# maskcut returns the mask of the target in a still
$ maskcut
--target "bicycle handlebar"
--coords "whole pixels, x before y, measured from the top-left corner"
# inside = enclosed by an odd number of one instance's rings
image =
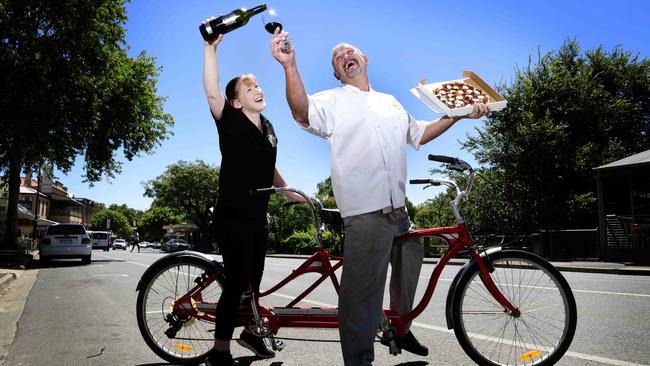
[[[428,160],[435,161],[443,163],[452,164],[457,164],[459,160],[458,158],[451,157],[440,155],[429,154],[428,156]]]
[[[447,169],[462,172],[468,171],[469,175],[465,189],[461,191],[458,185],[452,180],[441,178],[419,179],[415,179],[408,181],[412,184],[428,184],[432,186],[446,185],[456,191],[456,197],[451,203],[453,213],[457,223],[460,224],[464,221],[458,209],[458,206],[462,200],[466,199],[471,191],[474,179],[474,171],[470,164],[456,157],[451,157],[447,156],[430,154],[428,156],[428,160],[435,161],[447,164]]]
[[[411,184],[430,184],[435,186],[439,186],[440,184],[441,183],[437,181],[433,181],[432,179],[413,179],[408,181]]]

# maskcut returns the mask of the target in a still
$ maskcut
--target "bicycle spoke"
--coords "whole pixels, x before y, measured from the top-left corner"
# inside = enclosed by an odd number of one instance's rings
[[[214,340],[214,324],[178,314],[174,314],[174,303],[180,298],[196,287],[195,279],[200,278],[208,269],[208,264],[198,261],[190,260],[186,263],[172,263],[168,266],[160,269],[145,289],[141,291],[142,301],[139,301],[140,311],[142,315],[140,320],[142,333],[151,340],[150,346],[162,357],[173,362],[186,362],[183,360],[200,360],[212,347]],[[202,290],[198,291],[187,303],[181,304],[185,309],[190,310],[198,305],[200,301],[210,304],[216,304],[221,294],[221,285],[215,280]]]
[[[493,259],[494,271],[490,274],[499,291],[520,310],[520,314],[512,315],[504,311],[485,287],[479,277],[479,272],[476,268],[462,286],[462,295],[456,317],[460,323],[454,325],[454,330],[465,350],[478,364],[505,365],[533,365],[544,364],[547,359],[556,354],[559,347],[563,345],[562,353],[566,351],[566,334],[576,329],[568,330],[569,323],[566,293],[555,281],[554,275],[537,263],[537,259],[525,259],[527,255],[523,254],[500,260],[498,255]],[[575,318],[570,319],[575,324]]]

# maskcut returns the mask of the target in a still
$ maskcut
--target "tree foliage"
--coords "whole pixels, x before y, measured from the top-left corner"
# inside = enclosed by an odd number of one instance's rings
[[[170,208],[198,226],[200,231],[203,249],[208,250],[212,249],[209,226],[211,218],[211,209],[217,201],[219,181],[219,169],[200,160],[193,162],[180,161],[167,167],[166,171],[156,178],[145,183],[145,195],[154,199],[152,205]]]
[[[180,223],[184,221],[184,216],[178,213],[171,207],[152,205],[151,208],[143,213],[139,222],[139,226],[143,232],[144,236],[147,240],[158,241],[163,238],[165,231],[163,228],[165,225],[176,224]]]
[[[269,212],[269,225],[270,247],[276,251],[283,251],[284,249],[281,244],[285,239],[297,232],[304,232],[313,226],[311,216],[309,209],[306,204],[292,205],[288,205],[288,200],[281,194],[274,194],[270,196],[268,214]]]
[[[138,222],[143,213],[140,211],[129,207],[125,204],[117,205],[119,204],[110,204],[108,209],[122,213],[127,220],[129,224],[133,226],[135,224],[137,225]]]
[[[331,177],[328,177],[327,179],[317,184],[317,189],[316,198],[320,200],[326,208],[337,208],[337,204],[334,195],[332,185]]]
[[[104,209],[95,213],[92,218],[91,223],[92,230],[109,230],[123,238],[129,237],[133,231],[133,229],[126,217],[119,211],[108,209]],[[110,229],[107,225],[107,219],[110,219]]]
[[[77,157],[83,154],[85,161],[85,178],[90,183],[99,181],[103,175],[110,177],[121,171],[117,149],[129,160],[143,152],[150,152],[166,138],[173,123],[172,117],[163,111],[164,98],[157,96],[156,84],[160,70],[153,59],[143,52],[132,58],[127,53],[124,25],[126,21],[125,0],[93,0],[89,1],[69,0],[0,0],[0,90],[6,91],[0,99],[0,121],[2,130],[12,132],[0,134],[0,166],[9,184],[9,204],[7,218],[7,245],[12,245],[11,241],[16,225],[16,212],[21,170],[29,167],[35,171],[38,167],[51,164],[64,172],[70,171]]]
[[[538,63],[516,71],[514,80],[511,85],[502,84],[498,88],[508,101],[508,108],[491,115],[476,137],[471,137],[464,145],[481,163],[484,180],[477,182],[473,203],[469,208],[480,229],[501,233],[531,233],[540,229],[590,227],[597,225],[595,212],[597,208],[593,168],[650,148],[650,62],[618,47],[609,52],[600,47],[581,54],[578,42],[568,39],[560,50],[539,57]]]

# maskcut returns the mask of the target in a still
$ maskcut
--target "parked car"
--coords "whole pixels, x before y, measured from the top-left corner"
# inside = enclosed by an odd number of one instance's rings
[[[191,245],[186,241],[182,239],[170,239],[165,243],[164,247],[164,251],[169,252],[174,252],[184,250],[189,250],[191,249]]]
[[[154,242],[149,242],[148,247],[155,249],[161,249],[161,243],[157,241],[152,241]]]
[[[121,249],[126,251],[128,245],[125,239],[117,238],[119,239],[115,239],[113,243],[113,250]]]
[[[45,234],[40,240],[39,253],[40,261],[44,263],[51,259],[66,258],[81,258],[84,264],[89,264],[91,261],[92,249],[91,240],[82,224],[61,223],[49,226]]]
[[[146,241],[140,241],[142,242],[138,242],[140,243],[138,244],[140,248],[145,248],[149,247],[149,243]]]
[[[107,252],[110,248],[110,233],[106,231],[92,231],[89,235],[91,239],[92,245],[92,249],[101,249]]]

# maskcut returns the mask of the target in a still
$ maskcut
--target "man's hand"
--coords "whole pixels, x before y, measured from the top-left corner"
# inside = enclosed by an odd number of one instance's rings
[[[271,40],[270,44],[272,53],[275,59],[286,68],[288,67],[295,66],[295,54],[294,49],[292,43],[288,39],[288,32],[281,32],[280,28],[276,28]],[[285,42],[290,42],[286,45],[284,45]]]
[[[220,34],[217,38],[211,41],[205,41],[204,44],[207,47],[216,47],[222,40],[224,36],[223,34]],[[211,20],[215,19],[217,19],[213,16],[202,21],[202,24],[207,25]]]
[[[476,119],[485,116],[489,114],[489,109],[486,103],[475,103],[474,106],[473,111],[469,114],[463,117],[464,118]]]

